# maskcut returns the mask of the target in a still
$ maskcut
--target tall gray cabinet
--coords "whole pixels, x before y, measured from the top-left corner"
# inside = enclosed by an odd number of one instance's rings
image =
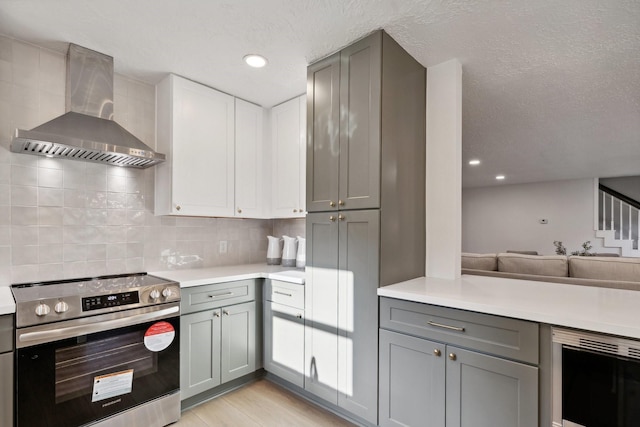
[[[376,289],[380,286],[424,275],[425,249],[425,109],[426,81],[425,69],[383,31],[378,31],[335,54],[309,66],[307,92],[307,274],[305,289],[305,389],[321,398],[370,423],[377,424],[378,344],[378,303]]]

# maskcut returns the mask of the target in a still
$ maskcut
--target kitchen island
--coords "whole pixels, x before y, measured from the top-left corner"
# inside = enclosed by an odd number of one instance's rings
[[[640,339],[640,292],[626,290],[522,280],[468,275],[463,275],[460,279],[450,280],[423,277],[383,287],[378,289],[378,296],[436,305],[536,322]]]

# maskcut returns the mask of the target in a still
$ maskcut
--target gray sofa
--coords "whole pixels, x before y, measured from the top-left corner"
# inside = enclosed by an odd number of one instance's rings
[[[461,261],[462,274],[467,274],[562,283],[623,289],[640,290],[640,258],[610,257],[599,257],[561,256],[557,255],[549,256],[541,256],[510,253],[486,254],[463,253]]]

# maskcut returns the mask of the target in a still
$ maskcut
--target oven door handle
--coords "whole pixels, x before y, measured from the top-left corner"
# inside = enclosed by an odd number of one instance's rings
[[[111,329],[115,329],[166,318],[180,311],[180,305],[175,305],[170,307],[145,313],[129,315],[114,319],[104,320],[104,316],[97,316],[85,324],[68,326],[29,332],[23,332],[17,331],[16,341],[16,347],[21,348],[54,341],[86,335],[91,333],[102,332]]]

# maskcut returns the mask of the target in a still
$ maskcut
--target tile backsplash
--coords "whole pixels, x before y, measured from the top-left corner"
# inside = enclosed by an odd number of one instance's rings
[[[267,235],[304,235],[304,220],[249,220],[220,218],[158,217],[153,214],[154,168],[142,170],[11,153],[8,147],[15,128],[31,129],[65,112],[65,55],[0,35],[0,286],[29,281],[48,280],[131,272],[189,268],[264,262],[266,257]],[[155,147],[155,90],[153,85],[116,75],[114,85],[114,119],[151,147]],[[227,253],[219,252],[221,241],[227,241]]]

